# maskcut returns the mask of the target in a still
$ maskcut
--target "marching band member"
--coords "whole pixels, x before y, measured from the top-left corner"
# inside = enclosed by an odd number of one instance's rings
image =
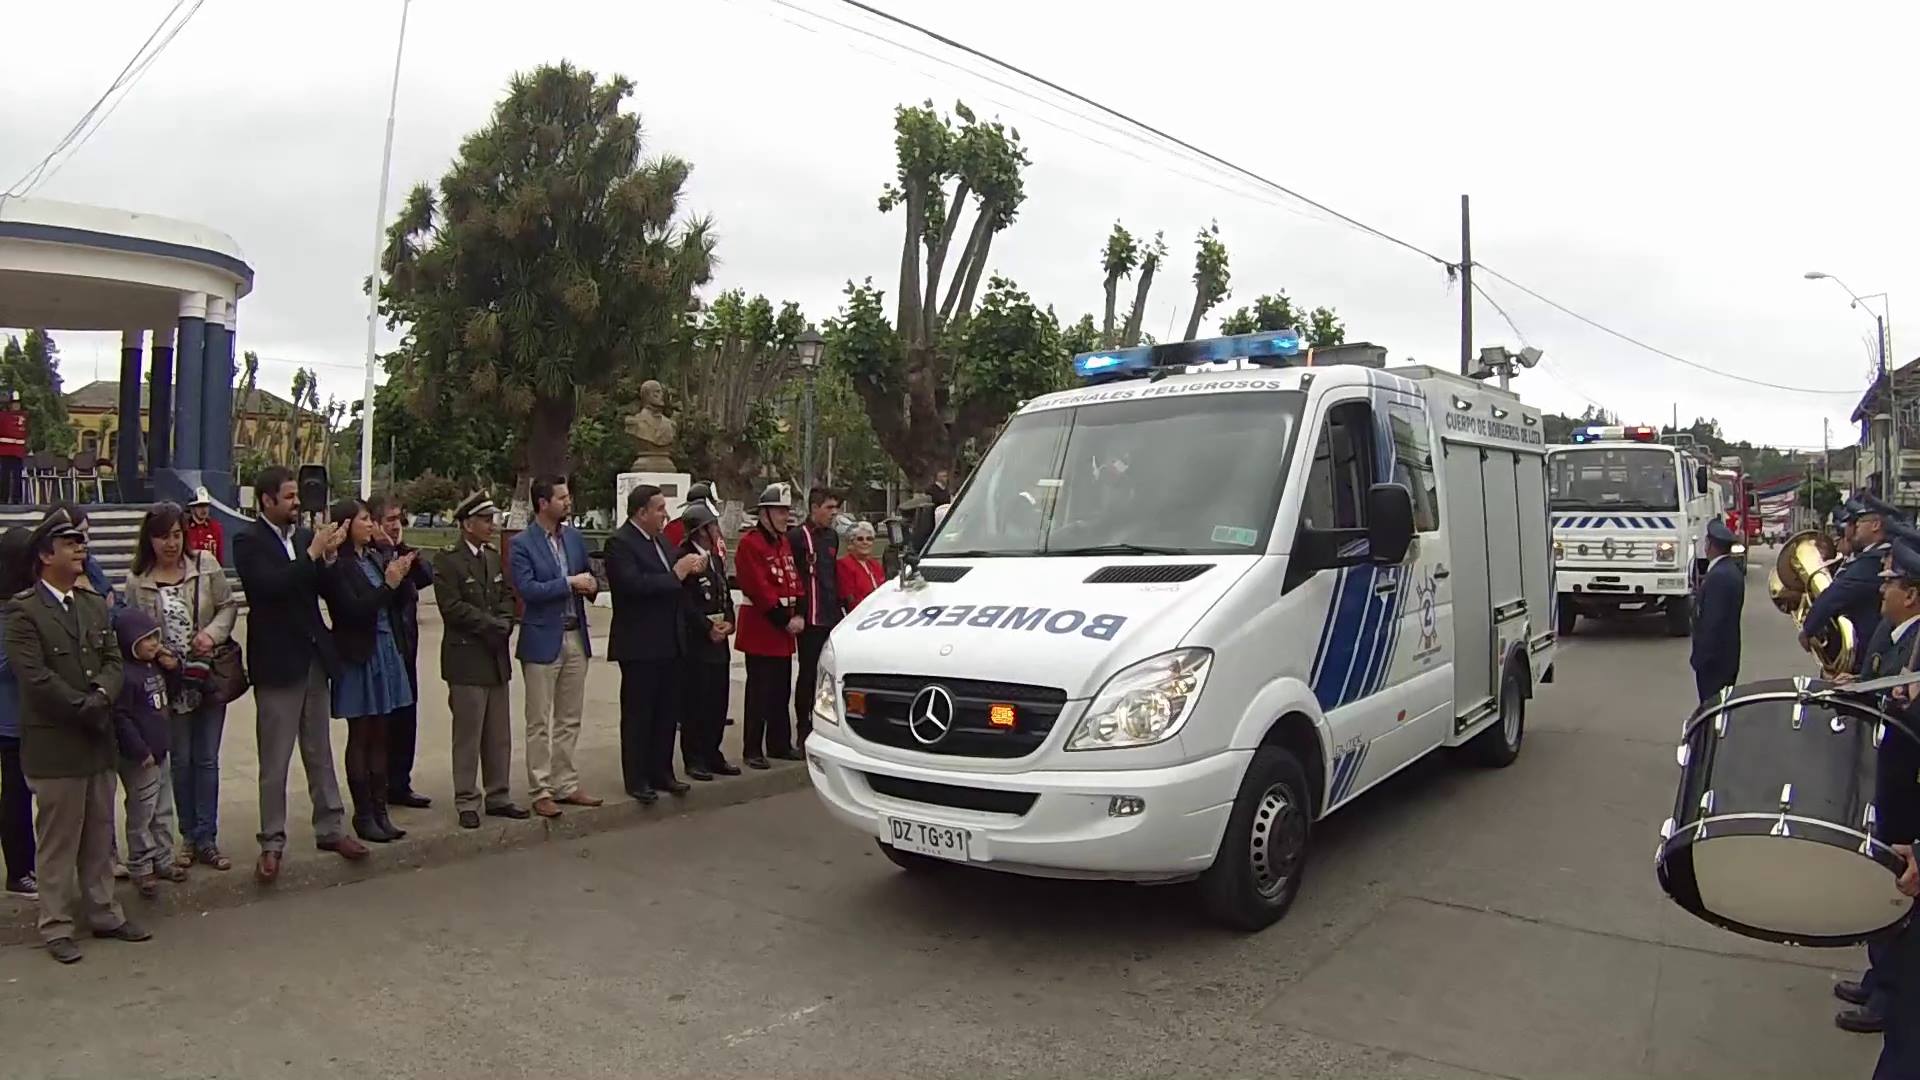
[[[1691,665],[1694,669],[1699,699],[1704,701],[1737,682],[1741,651],[1740,624],[1745,592],[1744,572],[1729,558],[1736,537],[1725,523],[1716,518],[1708,522],[1706,529],[1706,547],[1711,561],[1701,583],[1692,629]]]
[[[1812,640],[1829,630],[1839,616],[1849,618],[1859,642],[1870,641],[1880,618],[1879,584],[1880,558],[1887,549],[1887,519],[1898,518],[1898,512],[1875,499],[1868,503],[1855,498],[1836,511],[1836,521],[1845,515],[1848,541],[1855,554],[1834,572],[1832,584],[1813,602],[1798,638],[1802,648],[1811,651]],[[1858,674],[1864,661],[1865,649],[1856,649],[1853,673]]]

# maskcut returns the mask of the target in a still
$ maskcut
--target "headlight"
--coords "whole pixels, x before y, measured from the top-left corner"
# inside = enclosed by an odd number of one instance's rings
[[[832,648],[830,642],[823,650],[818,665],[818,678],[812,708],[812,717],[816,724],[839,725],[839,706]]]
[[[1670,563],[1674,561],[1677,549],[1674,541],[1659,541],[1656,546],[1656,561]]]
[[[1096,695],[1066,743],[1066,750],[1079,750],[1141,746],[1160,742],[1175,735],[1194,709],[1214,656],[1209,649],[1192,648],[1177,650],[1144,660],[1115,674]]]
[[[1563,561],[1565,556],[1564,543],[1556,539],[1553,543],[1553,557],[1555,561]]]

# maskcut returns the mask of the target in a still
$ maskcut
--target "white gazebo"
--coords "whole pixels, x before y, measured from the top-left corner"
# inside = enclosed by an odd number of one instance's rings
[[[237,305],[252,289],[254,274],[232,238],[203,225],[143,213],[45,200],[0,197],[0,326],[72,331],[118,331],[123,335],[119,383],[121,424],[110,454],[127,500],[153,490],[174,499],[202,484],[228,505],[234,500],[231,417]],[[152,381],[148,430],[140,428],[144,359],[150,334]]]

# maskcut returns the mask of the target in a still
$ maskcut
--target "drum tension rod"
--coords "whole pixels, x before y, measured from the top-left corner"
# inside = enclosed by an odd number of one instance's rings
[[[1787,815],[1790,809],[1793,795],[1791,782],[1782,786],[1779,801],[1780,817],[1770,831],[1770,836],[1787,837],[1791,836],[1788,825]]]

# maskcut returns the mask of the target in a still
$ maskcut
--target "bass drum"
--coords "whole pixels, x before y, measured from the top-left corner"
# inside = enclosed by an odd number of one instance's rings
[[[1876,836],[1877,813],[1873,803],[1876,748],[1899,724],[1864,698],[1814,696],[1832,684],[1799,678],[1756,682],[1727,689],[1689,717],[1677,755],[1682,776],[1673,814],[1663,825],[1655,867],[1662,887],[1675,902],[1697,917],[1743,936],[1779,943],[1830,947],[1856,944],[1903,924],[1914,902],[1898,893],[1894,883],[1905,862]]]

